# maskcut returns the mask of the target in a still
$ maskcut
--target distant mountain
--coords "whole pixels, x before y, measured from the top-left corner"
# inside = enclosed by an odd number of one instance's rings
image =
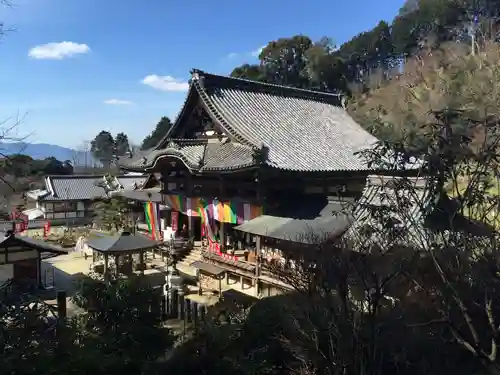
[[[93,159],[90,152],[86,152],[76,151],[72,149],[56,145],[48,144],[35,144],[20,142],[5,143],[0,142],[0,152],[5,155],[10,155],[19,153],[27,155],[35,159],[44,159],[49,157],[53,157],[61,161],[68,160],[78,165],[82,165],[86,164],[89,165],[93,164]]]

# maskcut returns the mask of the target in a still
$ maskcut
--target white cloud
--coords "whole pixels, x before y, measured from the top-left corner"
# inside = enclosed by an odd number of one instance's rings
[[[254,57],[259,57],[259,56],[262,51],[266,46],[265,44],[264,46],[262,46],[255,50],[251,52],[251,55]]]
[[[81,54],[85,54],[91,51],[89,46],[85,44],[80,44],[72,42],[66,41],[55,43],[49,43],[33,47],[29,51],[28,55],[33,58],[38,59],[44,59],[59,60]]]
[[[239,54],[234,52],[230,53],[225,57],[228,59],[234,59],[239,56]]]
[[[148,75],[140,82],[151,87],[158,90],[165,91],[175,91],[180,92],[189,90],[189,83],[175,78],[171,76]]]
[[[131,101],[116,99],[108,99],[103,102],[104,104],[113,105],[132,105],[135,104]]]

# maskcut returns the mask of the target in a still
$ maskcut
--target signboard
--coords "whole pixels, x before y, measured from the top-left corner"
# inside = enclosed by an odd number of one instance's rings
[[[176,211],[172,211],[171,216],[171,227],[173,232],[176,232],[178,229],[178,225],[179,213]]]

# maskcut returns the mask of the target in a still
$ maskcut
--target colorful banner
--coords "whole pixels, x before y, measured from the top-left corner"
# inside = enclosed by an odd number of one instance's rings
[[[156,238],[156,232],[159,227],[158,226],[158,211],[156,207],[155,208],[156,204],[152,202],[145,202],[144,205],[146,222],[148,226],[148,230],[151,235],[151,237],[154,241]]]
[[[182,213],[186,212],[185,207],[185,197],[181,195],[166,195],[165,197],[165,201],[167,205],[171,207],[173,211],[184,212]]]
[[[245,203],[241,200],[225,201],[223,202],[216,199],[210,200],[197,197],[185,197],[181,195],[166,195],[166,203],[171,207],[173,211],[177,211],[191,217],[202,217],[202,221],[210,219],[225,223],[238,224],[251,220],[263,214],[263,208],[249,203]],[[201,211],[202,207],[206,211]],[[206,216],[204,220],[203,215]]]

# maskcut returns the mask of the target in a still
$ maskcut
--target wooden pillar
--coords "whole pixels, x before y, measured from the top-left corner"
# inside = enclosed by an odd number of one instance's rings
[[[106,253],[104,253],[104,269],[103,271],[104,275],[104,279],[106,280],[108,279],[109,267],[109,261],[108,254]]]
[[[67,315],[67,309],[66,292],[64,291],[59,291],[57,294],[57,309],[59,322],[63,322],[66,319]]]
[[[222,287],[221,283],[222,285],[222,277],[224,277],[224,275],[220,276],[219,277],[219,297],[220,297],[222,293],[221,291]]]
[[[160,309],[161,319],[162,321],[166,319],[168,311],[168,294],[165,294],[160,297]]]
[[[144,259],[144,251],[140,251],[139,255],[140,273],[142,275],[144,275],[145,264]]]
[[[219,239],[220,247],[222,252],[224,250],[226,246],[225,245],[225,223],[221,222],[220,221]]]
[[[219,242],[221,251],[225,250],[225,226],[223,222],[220,222],[219,238]],[[225,190],[224,183],[222,178],[219,178],[219,201],[222,201],[222,199],[225,195]]]
[[[186,194],[188,198],[192,197],[193,189],[193,185],[192,178],[191,174],[188,171],[185,175],[185,184]],[[189,238],[193,237],[194,235],[194,219],[192,216],[188,216],[188,228]],[[193,209],[193,207],[190,208]]]
[[[258,236],[256,238],[256,266],[255,270],[256,274],[255,273],[256,278],[259,278],[260,276],[260,264],[262,255],[261,246],[261,238],[262,237]]]
[[[42,288],[42,276],[41,257],[41,253],[42,252],[38,251],[37,264],[37,280],[38,288]]]
[[[116,255],[114,256],[115,260],[115,264],[116,268],[115,273],[116,271],[116,277],[118,278],[120,273],[119,270],[119,266],[120,256],[118,255]]]

